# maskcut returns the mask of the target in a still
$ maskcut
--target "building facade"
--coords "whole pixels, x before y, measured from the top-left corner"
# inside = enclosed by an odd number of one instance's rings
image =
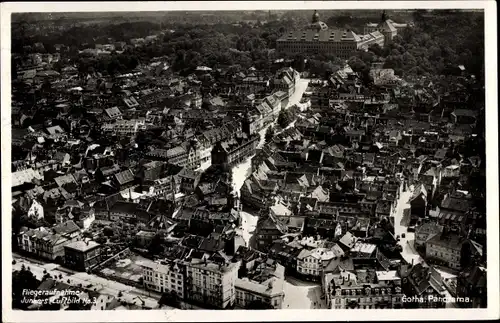
[[[138,132],[146,129],[145,119],[127,120],[120,119],[113,123],[107,123],[102,126],[102,130],[106,133],[112,133],[119,136],[135,136]]]
[[[415,233],[415,247],[419,248],[424,247],[427,240],[431,238],[435,235],[439,234],[443,231],[443,227],[440,225],[433,222],[427,222],[417,227]]]
[[[185,279],[185,267],[181,262],[163,260],[158,262],[148,261],[144,261],[140,264],[143,270],[143,281],[145,289],[155,291],[161,293],[175,293],[180,299],[184,299],[185,293],[185,287],[184,283]]]
[[[103,258],[101,252],[101,245],[93,241],[81,241],[75,241],[69,244],[64,246],[64,253],[65,265],[69,268],[80,271],[86,271],[97,265],[101,262]]]
[[[425,244],[426,250],[426,258],[435,262],[449,267],[453,269],[460,269],[461,266],[462,246],[466,240],[457,234],[453,233],[451,234],[438,234],[429,239]]]
[[[237,279],[235,284],[236,288],[236,304],[238,307],[245,308],[252,302],[261,302],[269,305],[276,309],[281,309],[283,304],[284,295],[284,267],[279,264],[276,264],[276,268],[268,279],[251,279],[247,277]],[[261,277],[263,274],[261,271]]]
[[[50,260],[60,261],[64,261],[64,246],[78,240],[81,234],[80,228],[76,224],[75,222],[70,220],[59,224],[52,228],[41,227],[34,229],[26,229],[21,231],[18,237],[18,243],[20,250],[34,255],[38,257]]]
[[[189,299],[196,302],[205,304],[211,307],[222,309],[230,308],[234,307],[236,299],[236,291],[235,286],[238,275],[239,263],[219,264],[204,260],[195,259],[186,264],[186,294]]]
[[[235,165],[243,161],[255,153],[255,150],[259,142],[260,138],[257,134],[252,136],[247,136],[232,138],[232,139],[217,143],[212,150],[212,164],[218,164]]]
[[[477,266],[473,266],[462,271],[457,278],[457,296],[465,299],[468,298],[469,302],[461,302],[460,305],[467,308],[487,308],[487,271],[485,267]]]
[[[375,32],[379,32],[383,34],[384,38],[385,44],[390,44],[395,36],[398,35],[398,32],[408,27],[408,24],[402,23],[396,23],[392,20],[388,18],[384,10],[381,19],[380,23],[369,23],[365,25],[364,29],[364,33],[367,34]]]
[[[273,87],[275,91],[281,91],[285,93],[289,98],[295,91],[296,83],[300,80],[300,76],[298,72],[291,68],[285,68],[278,71],[273,81]],[[272,96],[268,96],[265,100],[276,100],[276,98]],[[274,106],[274,104],[270,102],[270,106]]]
[[[345,271],[338,274],[329,274],[325,275],[324,285],[327,303],[327,307],[331,309],[368,309],[383,308],[387,309],[402,308],[402,299],[404,295],[401,286],[401,280],[395,272],[383,272],[387,276],[391,275],[391,279],[378,279],[377,272],[371,272],[364,270],[359,270],[351,272]]]

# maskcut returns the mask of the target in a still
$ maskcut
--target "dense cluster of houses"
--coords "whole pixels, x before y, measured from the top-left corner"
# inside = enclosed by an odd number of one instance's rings
[[[81,74],[74,66],[65,66],[60,73],[51,69],[51,59],[45,54],[35,54],[26,58],[25,69],[13,83],[12,136],[12,169],[13,215],[22,225],[14,231],[17,252],[46,261],[58,263],[74,270],[91,272],[121,249],[128,247],[127,237],[111,237],[104,232],[115,224],[135,226],[134,248],[147,249],[157,235],[176,245],[155,257],[170,259],[176,263],[176,270],[182,277],[180,285],[169,285],[156,277],[167,277],[173,269],[160,262],[144,263],[144,287],[160,293],[175,291],[179,298],[219,308],[248,306],[253,302],[263,302],[277,308],[282,307],[284,268],[264,254],[244,249],[244,242],[234,229],[240,223],[239,208],[231,182],[231,167],[254,155],[257,147],[262,145],[264,129],[275,121],[300,79],[299,73],[290,68],[277,65],[273,71],[227,67],[215,70],[201,66],[188,78],[173,74],[164,58],[158,58],[128,74],[111,77],[97,73]],[[241,258],[248,270],[243,277],[237,259]],[[204,289],[205,276],[214,284]],[[106,45],[96,51],[114,50]],[[135,47],[144,42],[136,40]]]
[[[305,95],[310,98],[311,108],[298,114],[294,126],[279,133],[258,151],[252,162],[252,174],[241,187],[241,205],[261,211],[255,234],[254,247],[273,256],[282,263],[287,274],[321,282],[330,308],[391,308],[412,306],[401,301],[403,296],[420,296],[429,293],[437,297],[446,293],[443,280],[434,268],[446,268],[458,273],[457,287],[450,292],[455,296],[475,298],[463,306],[476,306],[485,295],[486,213],[483,187],[479,189],[480,178],[484,179],[484,164],[480,156],[465,145],[482,133],[477,118],[457,119],[457,115],[478,116],[484,108],[467,100],[452,101],[447,98],[461,97],[463,89],[473,78],[459,77],[441,94],[439,86],[406,83],[399,86],[375,86],[368,91],[356,85],[361,83],[353,71],[348,67],[338,70],[329,80],[311,81]],[[403,241],[413,245],[426,263],[411,263],[402,258]],[[400,221],[404,221],[409,234],[415,235],[415,240],[408,242],[397,234]],[[443,307],[444,301],[413,304],[418,307]],[[473,288],[463,279],[473,273],[477,275]],[[421,100],[422,93],[426,93],[429,99]]]
[[[161,56],[124,75],[108,76],[97,72],[83,73],[69,64],[56,73],[51,67],[62,55],[43,54],[35,50],[18,69],[18,78],[12,82],[12,208],[14,252],[90,273],[110,257],[126,248],[151,258],[140,263],[143,289],[162,294],[175,295],[176,300],[209,308],[283,308],[285,276],[320,282],[328,309],[365,308],[444,307],[446,302],[404,302],[405,297],[441,297],[448,291],[456,297],[471,298],[464,306],[483,307],[486,293],[486,225],[484,156],[479,149],[471,149],[484,134],[484,107],[473,93],[480,89],[472,76],[404,81],[394,75],[394,71],[375,66],[371,72],[375,84],[367,88],[350,66],[339,67],[328,79],[311,79],[304,95],[308,105],[294,110],[292,123],[283,129],[274,125],[300,83],[300,74],[280,61],[268,71],[229,66],[214,68],[200,66],[186,78],[172,72],[168,61]],[[249,244],[242,237],[242,207],[260,216]],[[234,187],[231,169],[251,157],[251,172],[240,189]],[[98,56],[125,47],[125,43],[102,44],[81,54]],[[426,262],[407,261],[404,243],[411,243]],[[439,274],[440,267],[457,272],[454,288]],[[119,302],[99,297],[101,310],[120,307]],[[415,238],[413,242],[396,233],[402,221]],[[156,40],[153,36],[131,40],[129,46],[142,46]],[[134,229],[134,240],[128,240],[127,231],[110,234],[117,225]],[[264,135],[268,128],[277,128],[271,139]]]

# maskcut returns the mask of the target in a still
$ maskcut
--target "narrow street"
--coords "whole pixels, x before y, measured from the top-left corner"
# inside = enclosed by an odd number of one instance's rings
[[[251,174],[251,160],[254,156],[251,156],[242,163],[235,166],[232,170],[232,186],[237,195],[240,196],[240,189],[244,182]],[[258,220],[258,216],[247,212],[241,211],[242,224],[238,231],[245,241],[247,246],[249,246],[250,241],[256,226]],[[302,79],[297,82],[295,93],[290,98],[285,108],[286,109],[296,104],[301,105],[300,101],[310,81],[306,79]],[[265,134],[268,128],[274,126],[276,122],[272,122],[261,130],[259,131],[260,137],[260,141],[257,147],[259,150],[265,143]],[[292,122],[287,128],[293,127],[295,122]]]
[[[293,95],[290,97],[288,102],[284,108],[285,110],[289,108],[294,105],[303,106],[307,105],[300,102],[304,93],[308,87],[309,81],[308,79],[300,79],[296,85],[296,89]],[[262,147],[265,143],[265,134],[268,128],[275,126],[277,119],[275,121],[269,124],[265,127],[259,131],[261,139],[257,147],[257,149],[263,148]],[[294,127],[295,121],[290,124],[287,128]]]
[[[238,229],[238,231],[243,238],[245,242],[247,247],[250,247],[250,240],[255,230],[257,224],[258,218],[258,216],[252,214],[241,210],[240,214],[242,222],[241,224],[241,228]]]
[[[409,263],[413,263],[415,264],[424,262],[424,261],[417,252],[414,247],[415,233],[413,232],[407,232],[408,227],[407,226],[408,221],[404,217],[404,210],[410,208],[409,200],[413,193],[414,187],[410,186],[408,190],[401,193],[397,206],[394,210],[393,214],[394,220],[394,231],[395,236],[399,236],[400,240],[399,244],[401,245],[403,249],[401,253],[402,257]],[[404,232],[405,237],[401,236]]]
[[[242,186],[245,181],[251,174],[251,159],[254,157],[252,156],[248,158],[244,161],[244,162],[237,165],[232,168],[232,182],[233,190],[237,193],[238,197],[240,194],[240,190]]]
[[[395,235],[399,236],[400,240],[399,244],[402,246],[403,250],[401,253],[402,256],[407,262],[416,264],[421,263],[425,266],[429,266],[416,250],[414,246],[415,236],[415,232],[407,232],[408,219],[404,219],[404,210],[410,208],[409,200],[413,193],[414,187],[412,184],[407,191],[401,193],[397,206],[392,216],[394,217],[394,225]],[[445,279],[454,279],[456,276],[442,270],[435,268],[441,275]],[[447,303],[445,308],[457,308],[456,303]],[[444,296],[451,298],[452,296],[446,288]],[[405,235],[404,239],[402,236],[403,232]]]

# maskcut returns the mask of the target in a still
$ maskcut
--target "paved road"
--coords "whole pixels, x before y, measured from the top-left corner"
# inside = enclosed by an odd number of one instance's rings
[[[255,156],[251,156],[242,163],[235,166],[232,170],[233,181],[232,183],[233,189],[239,196],[241,187],[246,179],[251,175],[251,159]],[[241,212],[242,222],[242,226],[239,231],[248,246],[257,222],[258,216],[245,212]],[[301,105],[300,101],[309,83],[309,79],[302,79],[297,82],[295,93],[289,98],[289,101],[285,107],[287,109],[294,105]],[[257,147],[261,149],[265,142],[265,134],[268,128],[274,125],[277,122],[272,122],[260,131],[259,132],[261,139]],[[293,127],[295,122],[292,122],[287,128]]]
[[[421,263],[425,266],[429,266],[415,249],[414,245],[415,237],[415,232],[407,232],[407,227],[408,221],[403,221],[404,208],[405,209],[411,208],[408,202],[414,190],[413,184],[408,191],[402,193],[398,202],[398,205],[394,211],[393,215],[394,217],[394,222],[395,234],[400,236],[400,244],[403,248],[401,255],[407,262],[416,264]],[[435,267],[443,278],[454,278],[454,275]],[[457,308],[456,303],[447,303],[445,308]],[[452,297],[448,290],[446,288],[445,295],[447,297]],[[405,238],[402,238],[402,233],[405,233]]]
[[[285,283],[284,287],[284,291],[285,295],[283,303],[283,309],[326,309],[325,301],[321,299],[322,293],[321,285],[318,283],[305,282],[291,277],[287,277]]]
[[[398,243],[402,246],[403,250],[401,253],[402,257],[410,264],[413,260],[414,264],[423,262],[423,260],[419,254],[415,251],[414,244],[415,236],[414,232],[407,232],[407,221],[403,221],[404,210],[410,208],[409,200],[413,193],[414,187],[410,186],[409,190],[401,193],[398,201],[397,206],[394,210],[393,214],[394,220],[394,234],[400,237],[400,242]],[[402,236],[403,232],[405,235],[404,239]]]
[[[250,244],[250,239],[251,239],[254,233],[257,224],[258,218],[258,216],[241,210],[240,214],[242,223],[240,228],[236,231],[244,238],[247,248]]]
[[[286,109],[294,105],[301,105],[300,101],[302,100],[303,95],[307,88],[309,83],[309,79],[301,79],[297,82],[296,86],[295,91],[289,99],[289,100],[285,108]]]
[[[296,87],[295,91],[289,99],[287,105],[283,109],[287,109],[294,105],[298,105],[301,106],[306,105],[301,103],[300,102],[304,93],[308,87],[309,81],[308,79],[300,79],[296,85]],[[275,126],[277,120],[274,121],[262,129],[259,133],[261,137],[261,139],[257,147],[257,148],[261,148],[264,144],[265,134],[268,128],[270,127],[274,127],[274,124]],[[287,128],[292,127],[295,122],[294,123],[288,126]]]
[[[244,182],[251,174],[251,159],[254,156],[250,156],[252,157],[247,158],[244,162],[239,164],[232,168],[232,183],[233,189],[238,195],[239,197],[239,192]]]

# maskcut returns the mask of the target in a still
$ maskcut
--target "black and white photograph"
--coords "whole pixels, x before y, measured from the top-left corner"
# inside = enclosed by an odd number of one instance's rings
[[[496,5],[490,1],[360,2],[301,2],[208,2],[38,3],[2,3],[2,255],[4,319],[11,322],[134,321],[219,320],[345,319],[416,318],[498,318],[499,288]]]

